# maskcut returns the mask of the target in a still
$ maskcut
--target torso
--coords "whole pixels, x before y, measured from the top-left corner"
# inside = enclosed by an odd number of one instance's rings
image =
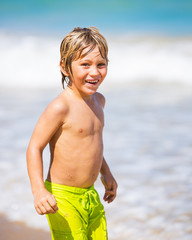
[[[96,93],[92,96],[92,100],[88,103],[81,99],[75,98],[76,99],[64,96],[68,103],[68,112],[63,121],[63,124],[58,129],[50,141],[51,161],[50,167],[47,179],[52,182],[70,186],[81,187],[85,188],[93,185],[99,173],[103,159],[103,145],[102,134],[104,123],[104,119],[103,108],[100,101],[101,95]]]

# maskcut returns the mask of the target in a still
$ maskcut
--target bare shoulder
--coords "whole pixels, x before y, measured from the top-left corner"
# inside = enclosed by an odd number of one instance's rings
[[[105,99],[105,98],[101,93],[97,92],[96,91],[95,96],[97,100],[102,106],[104,108],[106,100]]]
[[[67,114],[69,106],[68,108],[68,102],[66,97],[65,94],[62,93],[58,95],[47,107],[45,111],[45,114],[50,115],[52,115],[53,118],[59,118],[57,117],[61,118],[65,116]]]

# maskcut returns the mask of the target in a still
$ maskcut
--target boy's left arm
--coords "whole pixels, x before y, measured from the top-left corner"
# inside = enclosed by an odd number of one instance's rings
[[[113,176],[103,156],[103,161],[102,166],[100,171],[101,175],[101,180],[105,188],[104,201],[108,201],[106,202],[110,203],[115,199],[117,190],[117,186],[118,186],[116,181]]]

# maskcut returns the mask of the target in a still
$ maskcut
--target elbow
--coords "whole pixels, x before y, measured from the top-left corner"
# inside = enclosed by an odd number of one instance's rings
[[[26,156],[27,162],[32,158],[38,155],[42,155],[43,149],[44,148],[40,148],[42,147],[36,145],[36,144],[29,143],[28,147],[26,151]]]

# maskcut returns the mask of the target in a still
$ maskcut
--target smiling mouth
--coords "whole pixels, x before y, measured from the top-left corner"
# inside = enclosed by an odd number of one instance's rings
[[[87,80],[85,82],[90,84],[95,85],[100,81],[98,80],[93,80],[95,81],[89,80],[91,81]]]

